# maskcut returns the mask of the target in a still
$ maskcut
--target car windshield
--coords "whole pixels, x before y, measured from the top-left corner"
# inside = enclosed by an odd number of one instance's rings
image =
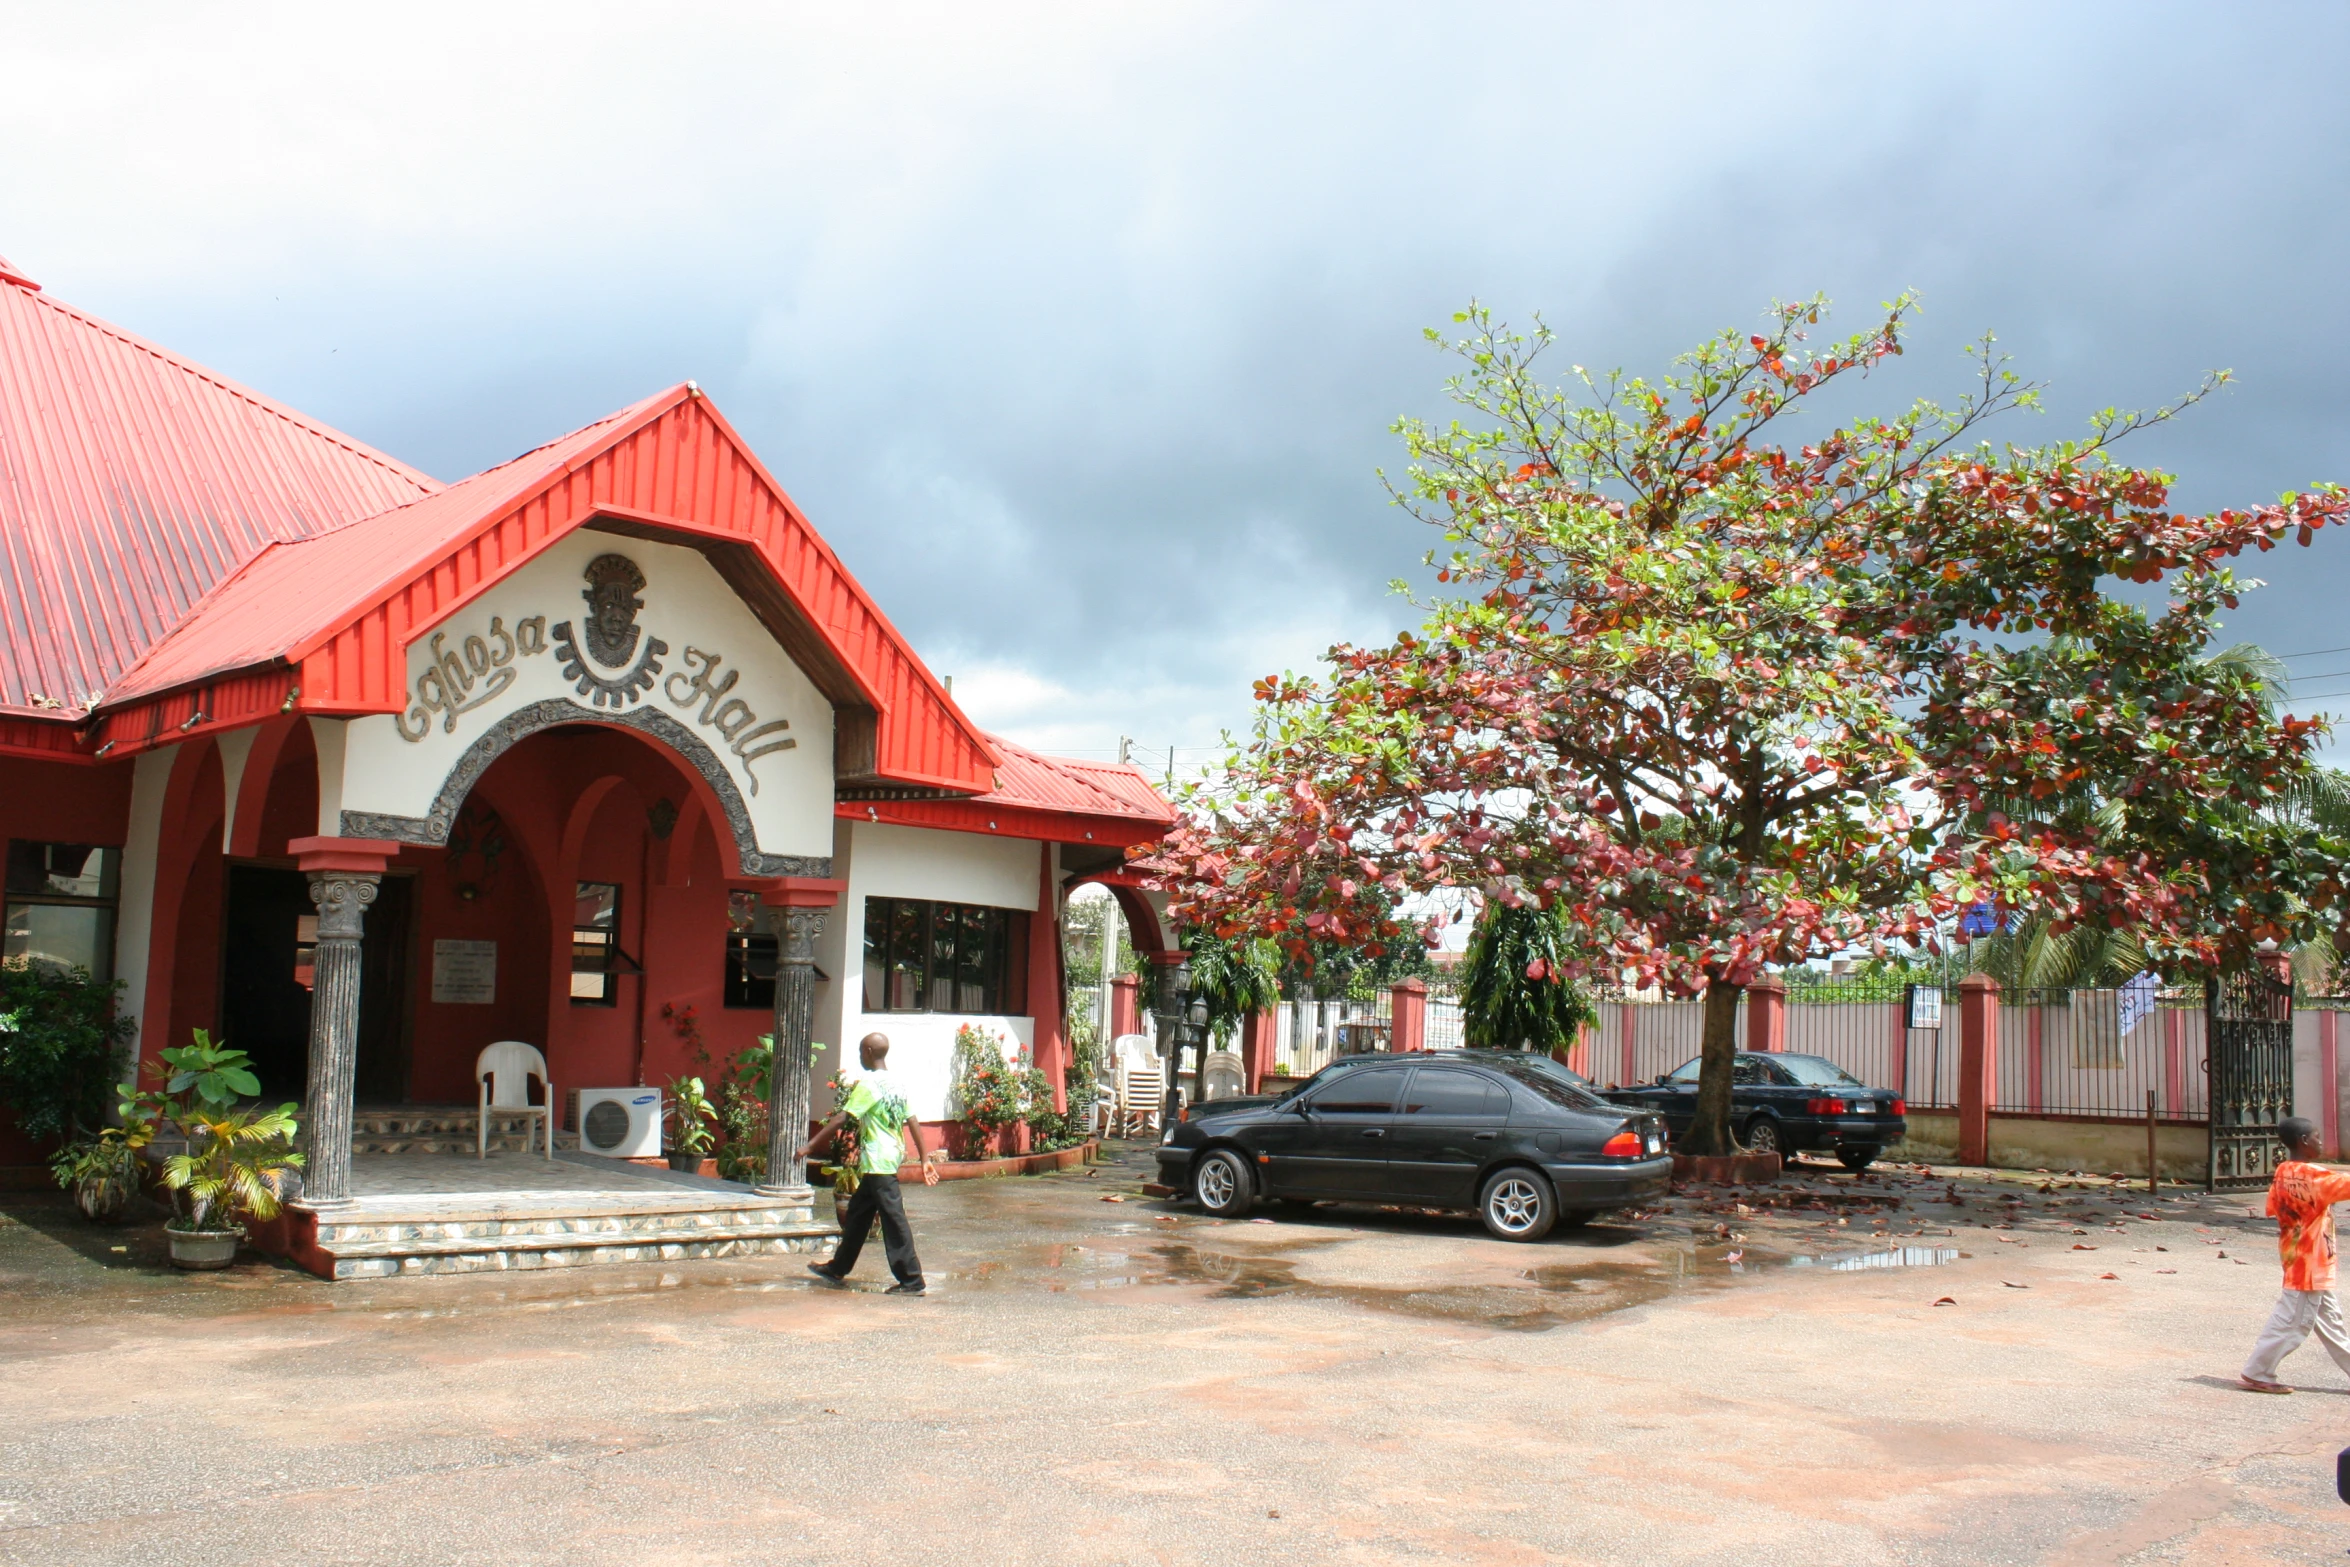
[[[1825,1087],[1861,1087],[1866,1085],[1826,1059],[1816,1056],[1788,1054],[1775,1056],[1776,1064],[1788,1073],[1799,1085]]]

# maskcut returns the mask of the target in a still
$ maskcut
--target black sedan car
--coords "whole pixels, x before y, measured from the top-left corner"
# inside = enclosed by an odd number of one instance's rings
[[[1885,1147],[1906,1137],[1906,1104],[1896,1092],[1871,1088],[1823,1057],[1791,1053],[1739,1052],[1734,1059],[1732,1081],[1732,1125],[1749,1149],[1790,1154],[1806,1150],[1833,1150],[1840,1162],[1856,1173],[1867,1168]],[[1661,1112],[1676,1139],[1686,1133],[1694,1118],[1701,1061],[1693,1059],[1652,1085],[1614,1091],[1609,1096],[1614,1102]]]
[[[1244,1215],[1261,1197],[1300,1202],[1332,1200],[1476,1210],[1492,1235],[1508,1240],[1537,1241],[1559,1224],[1578,1225],[1597,1213],[1666,1192],[1672,1167],[1661,1119],[1607,1102],[1571,1073],[1542,1058],[1508,1052],[1438,1051],[1347,1058],[1279,1097],[1212,1101],[1195,1106],[1167,1133],[1158,1153],[1162,1181],[1220,1216]]]

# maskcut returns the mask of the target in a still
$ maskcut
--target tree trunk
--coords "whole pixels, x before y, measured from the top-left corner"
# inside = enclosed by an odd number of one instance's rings
[[[1706,991],[1699,1088],[1693,1122],[1678,1151],[1696,1155],[1726,1155],[1737,1151],[1731,1124],[1731,1103],[1738,1008],[1743,988],[1716,981]]]

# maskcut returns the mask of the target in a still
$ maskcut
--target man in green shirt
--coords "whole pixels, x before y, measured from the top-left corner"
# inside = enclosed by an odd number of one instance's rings
[[[885,1293],[919,1296],[925,1293],[925,1284],[903,1207],[898,1174],[904,1155],[901,1133],[912,1149],[927,1185],[936,1185],[939,1173],[928,1158],[905,1092],[886,1068],[889,1040],[879,1032],[866,1035],[859,1047],[863,1072],[835,1112],[798,1153],[803,1161],[853,1117],[858,1129],[857,1187],[849,1200],[840,1241],[829,1263],[809,1265],[811,1273],[830,1284],[843,1286],[878,1215],[882,1227],[886,1259],[897,1282]]]

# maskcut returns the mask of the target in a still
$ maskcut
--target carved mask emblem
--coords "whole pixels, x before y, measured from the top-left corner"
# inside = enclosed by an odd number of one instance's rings
[[[596,661],[607,667],[626,668],[635,652],[639,634],[635,616],[644,605],[638,595],[647,580],[639,568],[624,556],[608,553],[591,561],[584,574],[590,586],[581,593],[590,610],[584,624],[587,650]]]

